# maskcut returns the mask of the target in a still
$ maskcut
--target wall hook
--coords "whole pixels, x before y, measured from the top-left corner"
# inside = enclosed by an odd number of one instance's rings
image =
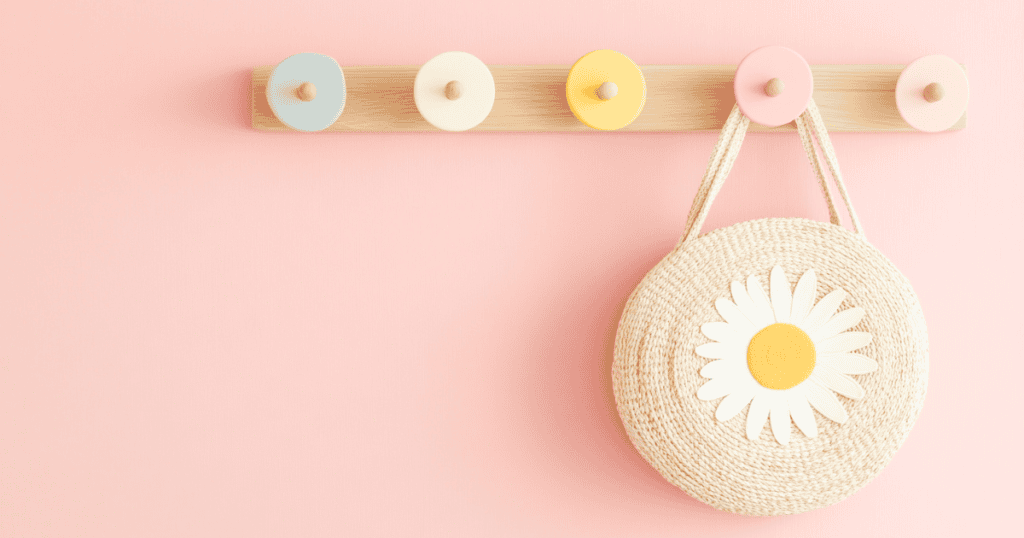
[[[338,63],[332,57],[315,53],[301,53],[289,57],[278,64],[270,74],[266,87],[266,99],[275,116],[283,123],[292,129],[309,132],[323,130],[336,122],[345,107],[347,90],[344,73]]]
[[[784,47],[768,47],[750,52],[740,65],[638,65],[623,54],[609,50],[592,51],[573,65],[487,65],[465,52],[445,52],[423,65],[369,65],[341,67],[327,55],[306,53],[287,58],[281,64],[255,67],[252,74],[251,113],[253,127],[260,130],[358,132],[433,131],[578,132],[596,129],[644,132],[719,131],[735,100],[753,122],[749,131],[794,130],[793,120],[805,109],[811,93],[830,132],[942,131],[966,127],[967,81],[964,69],[946,56],[925,57],[909,65],[810,65],[797,53]]]
[[[964,116],[969,98],[969,85],[965,70],[951,58],[943,55],[928,55],[915,60],[903,69],[896,84],[895,101],[900,114],[907,123],[918,130],[928,132],[944,131],[954,126]]]
[[[635,120],[644,108],[647,92],[646,80],[640,67],[625,55],[611,50],[599,50],[584,55],[570,69],[565,82],[566,101],[574,116],[585,125],[597,130],[616,130],[627,126]]]
[[[424,64],[418,71],[414,82],[413,93],[416,106],[423,118],[433,126],[446,131],[464,131],[475,127],[485,120],[492,110],[495,99],[495,83],[491,71],[481,60],[469,53],[453,51],[439,54]]]
[[[781,46],[768,46],[756,50],[748,54],[737,67],[733,81],[733,89],[736,101],[741,111],[753,121],[764,126],[775,127],[790,123],[805,110],[814,89],[814,78],[810,67],[802,56],[791,49]]]

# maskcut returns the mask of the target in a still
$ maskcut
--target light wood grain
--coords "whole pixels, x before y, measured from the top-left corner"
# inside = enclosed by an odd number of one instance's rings
[[[926,101],[933,103],[942,99],[945,94],[945,89],[941,84],[934,82],[929,84],[924,88],[923,95]]]
[[[617,132],[718,131],[734,103],[732,82],[735,66],[719,65],[642,66],[647,86],[646,106],[634,122]],[[899,115],[895,101],[895,86],[903,65],[819,65],[811,67],[815,81],[814,97],[828,129],[834,132],[856,132],[915,131]],[[564,85],[570,65],[541,65],[525,66],[495,65],[490,67],[495,80],[496,98],[491,114],[473,131],[599,132],[579,122],[572,114],[566,101]],[[355,132],[441,131],[427,123],[418,113],[413,97],[413,85],[419,66],[344,66],[347,89],[346,105],[339,119],[324,131]],[[252,127],[268,131],[292,131],[275,117],[267,102],[265,88],[273,66],[260,66],[253,69],[251,92]],[[751,131],[784,131],[796,129],[792,123],[771,129],[751,123]],[[966,114],[950,130],[963,129],[966,125]]]
[[[764,91],[767,96],[774,97],[779,95],[785,90],[785,84],[783,80],[779,78],[771,78],[765,86]]]
[[[613,97],[617,96],[618,92],[617,84],[611,81],[606,81],[599,86],[596,91],[596,94],[599,99],[606,100],[612,99]]]
[[[461,97],[462,91],[462,84],[458,81],[454,80],[447,83],[445,87],[445,95],[448,100],[455,100]]]
[[[297,90],[297,94],[300,100],[307,102],[312,101],[316,96],[317,91],[315,85],[310,82],[304,82],[299,86]]]

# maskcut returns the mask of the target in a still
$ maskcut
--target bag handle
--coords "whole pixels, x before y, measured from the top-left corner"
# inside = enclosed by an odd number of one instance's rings
[[[690,210],[683,236],[677,248],[697,237],[713,202],[732,168],[751,120],[741,113],[738,106],[734,106],[720,134],[707,169]],[[855,233],[864,236],[860,222],[852,205],[840,172],[836,155],[819,112],[812,98],[805,110],[795,121],[804,149],[817,177],[828,207],[831,224],[840,225],[833,198],[827,183],[822,165],[814,144],[820,147],[825,162],[849,214]]]

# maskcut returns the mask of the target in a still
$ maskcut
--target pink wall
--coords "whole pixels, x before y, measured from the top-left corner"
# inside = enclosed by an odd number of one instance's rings
[[[1021,399],[1022,145],[1024,141],[1024,10],[1019,0],[892,2],[585,1],[450,2],[230,2],[94,0],[57,3],[9,2],[0,18],[0,269],[0,536],[31,536],[855,536],[1007,535],[1018,521],[1022,468]],[[790,45],[813,63],[905,63],[921,55],[943,52],[968,65],[972,90],[968,130],[944,134],[836,134],[833,139],[868,236],[914,283],[928,318],[932,346],[930,388],[924,412],[903,449],[873,484],[837,506],[798,516],[761,520],[716,512],[670,486],[636,454],[617,419],[609,378],[614,331],[627,293],[676,240],[715,138],[713,134],[265,134],[248,128],[246,94],[250,69],[304,50],[331,54],[342,64],[419,64],[443,50],[466,50],[491,63],[570,63],[593,48],[616,48],[641,63],[735,63],[758,45]],[[710,228],[762,216],[826,217],[796,135],[751,135],[709,221]]]

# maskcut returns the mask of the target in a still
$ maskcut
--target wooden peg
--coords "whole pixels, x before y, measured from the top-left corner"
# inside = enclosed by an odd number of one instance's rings
[[[945,88],[939,83],[934,82],[929,84],[924,88],[923,93],[925,100],[931,103],[939,101],[945,96]]]
[[[463,89],[461,83],[455,80],[452,80],[446,84],[445,89],[445,95],[447,99],[451,100],[455,100],[459,98],[462,94]]]
[[[618,88],[616,83],[610,81],[606,81],[599,86],[596,92],[598,98],[604,100],[609,100],[616,96],[618,92]]]
[[[785,89],[785,85],[783,81],[779,78],[773,78],[765,84],[764,90],[765,94],[771,97],[779,96]]]
[[[316,97],[317,91],[316,87],[313,83],[309,82],[304,82],[298,87],[297,92],[298,97],[303,101],[307,102],[312,101]]]

